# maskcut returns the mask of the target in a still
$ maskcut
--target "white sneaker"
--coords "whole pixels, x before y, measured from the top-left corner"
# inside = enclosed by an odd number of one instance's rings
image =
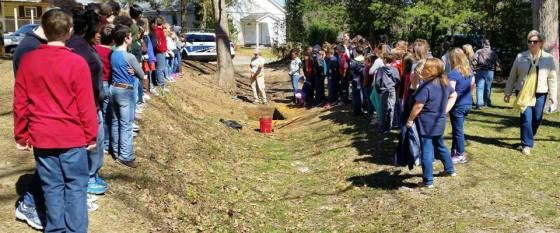
[[[88,193],[87,196],[87,202],[90,203],[90,202],[92,203],[98,200],[100,198],[97,195],[91,194]]]
[[[147,101],[151,100],[151,99],[150,95],[145,94],[143,97],[144,101]]]
[[[91,202],[87,202],[87,206],[88,212],[92,212],[97,210],[99,207],[100,206],[95,203]]]
[[[523,147],[522,150],[522,152],[524,155],[531,156],[531,148],[529,147]]]

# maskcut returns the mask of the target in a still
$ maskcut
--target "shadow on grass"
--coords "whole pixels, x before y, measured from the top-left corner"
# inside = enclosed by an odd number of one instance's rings
[[[402,187],[414,188],[418,186],[416,183],[406,182],[404,181],[410,178],[421,176],[411,174],[401,175],[400,171],[390,172],[385,170],[381,171],[367,175],[350,177],[346,180],[350,182],[355,186],[360,187],[365,186],[371,188],[389,190],[394,190],[398,189]]]
[[[375,131],[376,127],[369,118],[363,115],[353,116],[349,105],[328,109],[329,113],[321,116],[320,119],[330,121],[336,124],[350,126],[342,130],[342,134],[352,135],[351,146],[357,149],[358,155],[363,156],[368,156],[370,157],[360,158],[353,161],[357,162],[367,162],[382,165],[393,165],[393,155],[396,149],[396,139],[398,134],[395,132],[385,135],[380,134]]]

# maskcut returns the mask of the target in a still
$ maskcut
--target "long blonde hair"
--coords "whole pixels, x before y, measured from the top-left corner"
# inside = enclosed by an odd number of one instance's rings
[[[440,59],[436,58],[428,58],[424,63],[422,71],[423,75],[424,74],[422,78],[424,81],[430,81],[436,79],[442,86],[447,87],[448,83],[448,79],[447,76],[444,71],[445,71],[444,64]]]
[[[449,59],[452,69],[456,69],[465,77],[467,77],[471,75],[471,71],[470,67],[469,62],[466,55],[465,54],[462,49],[458,48],[453,48],[449,53]]]
[[[474,51],[472,45],[468,44],[464,44],[462,47],[463,50],[465,54],[469,60],[473,59],[474,55]]]

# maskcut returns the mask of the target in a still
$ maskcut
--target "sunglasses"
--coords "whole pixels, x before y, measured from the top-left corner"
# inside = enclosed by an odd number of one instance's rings
[[[536,44],[542,41],[537,40],[530,40],[529,39],[528,44]]]

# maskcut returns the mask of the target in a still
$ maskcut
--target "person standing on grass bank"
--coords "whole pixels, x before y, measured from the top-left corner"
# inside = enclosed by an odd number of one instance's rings
[[[108,116],[110,115],[109,108],[110,96],[109,83],[111,75],[111,70],[110,57],[112,52],[111,48],[113,45],[113,27],[109,25],[104,25],[106,26],[102,26],[100,33],[100,44],[95,46],[96,51],[100,58],[102,62],[103,68],[102,89],[106,94],[102,100],[101,107],[102,117],[104,121],[104,125],[103,128],[105,137],[102,146],[104,151],[108,149],[109,145],[110,131],[110,119]]]
[[[531,150],[534,146],[534,138],[541,123],[543,116],[544,107],[548,97],[551,100],[550,111],[555,111],[557,107],[557,84],[558,80],[555,62],[552,55],[543,50],[544,39],[544,35],[534,30],[528,33],[527,40],[529,50],[518,54],[512,66],[509,77],[506,83],[504,102],[509,103],[511,95],[515,92],[517,98],[513,103],[513,107],[521,112],[521,127],[520,131],[521,141],[521,152],[526,155],[531,155]]]
[[[378,133],[384,134],[388,134],[393,125],[392,126],[392,121],[395,113],[396,91],[395,89],[396,85],[400,80],[399,72],[397,68],[392,65],[395,59],[395,55],[388,53],[383,56],[384,65],[376,70],[375,79],[375,85],[377,93],[381,101],[381,119],[378,130]]]
[[[449,85],[454,89],[457,94],[457,100],[450,112],[450,116],[452,129],[452,149],[451,147],[452,161],[455,163],[466,163],[465,146],[464,123],[472,107],[472,91],[474,88],[475,82],[468,58],[461,48],[455,48],[450,50],[448,58],[450,63],[451,70],[448,75],[449,81]]]
[[[44,213],[44,205],[43,194],[41,188],[40,180],[36,169],[31,181],[28,185],[22,199],[18,204],[15,213],[17,219],[24,221],[35,229],[42,230],[45,224]],[[41,44],[47,44],[47,40],[43,28],[40,24],[35,30],[26,34],[24,38],[16,48],[13,55],[13,65],[14,77],[16,77],[20,62],[22,57],[29,52],[36,50]],[[71,14],[72,10],[77,4],[75,1],[67,1],[63,2],[60,2],[55,5],[50,5],[51,9],[56,7],[62,10],[68,14]],[[39,216],[43,216],[40,219]]]
[[[261,51],[257,48],[254,52],[254,57],[251,59],[250,68],[251,87],[253,92],[254,103],[258,103],[267,104],[267,99],[265,89],[264,69],[265,59],[261,55]],[[259,92],[261,96],[259,99]]]
[[[90,170],[90,177],[88,185],[88,193],[98,195],[105,193],[107,189],[107,183],[99,176],[99,172],[103,164],[103,146],[104,139],[103,120],[103,116],[101,108],[104,96],[109,94],[103,91],[103,67],[102,62],[94,47],[95,45],[95,38],[98,33],[100,22],[100,16],[91,9],[86,11],[76,10],[73,15],[73,25],[74,33],[68,41],[66,41],[66,46],[70,48],[77,54],[83,57],[88,63],[93,90],[95,103],[98,114],[98,126],[97,145],[99,145],[96,150],[88,152],[88,158]],[[96,209],[95,205],[90,204],[91,209]]]
[[[297,102],[296,97],[299,87],[299,82],[300,80],[303,76],[302,62],[300,58],[299,57],[299,53],[298,49],[292,49],[290,53],[291,55],[291,60],[289,68],[289,73],[288,73],[292,82],[293,94],[292,104]]]
[[[98,126],[94,96],[88,64],[84,59],[65,46],[65,41],[70,38],[72,26],[72,18],[61,10],[53,8],[42,15],[41,24],[49,43],[27,54],[22,58],[16,79],[14,90],[14,134],[17,150],[33,150],[45,200],[46,220],[45,232],[87,232],[88,228],[87,197],[88,179],[88,157],[86,151],[95,151]]]
[[[110,89],[111,95],[111,117],[112,121],[111,126],[111,135],[110,152],[120,164],[133,168],[138,167],[138,163],[135,159],[133,149],[133,131],[134,113],[136,102],[136,92],[134,83],[143,78],[144,74],[140,65],[133,54],[127,52],[127,48],[132,43],[133,39],[129,27],[122,25],[114,29],[113,37],[116,48],[111,55],[111,60],[112,76]],[[129,66],[134,70],[134,76],[128,72]]]
[[[491,89],[492,83],[494,76],[494,71],[500,66],[498,57],[496,52],[491,49],[489,40],[485,39],[483,42],[483,48],[476,51],[475,55],[476,61],[476,109],[481,110],[483,106],[491,107]]]
[[[157,86],[161,89],[162,94],[168,92],[168,90],[165,86],[165,79],[170,77],[169,76],[167,65],[166,55],[167,51],[167,43],[163,25],[164,25],[164,19],[158,16],[154,20],[152,25],[153,31],[154,36],[152,42],[154,46],[156,54],[156,72]]]
[[[415,103],[406,123],[407,128],[411,128],[415,122],[421,139],[422,156],[421,157],[423,176],[423,182],[419,185],[433,189],[433,168],[434,154],[437,152],[441,157],[444,167],[446,176],[456,176],[453,164],[449,150],[444,143],[443,136],[446,124],[446,115],[452,108],[457,98],[457,94],[449,84],[447,77],[444,73],[444,64],[440,59],[434,58],[428,58],[425,62],[421,71],[422,83],[415,92],[413,96]]]

